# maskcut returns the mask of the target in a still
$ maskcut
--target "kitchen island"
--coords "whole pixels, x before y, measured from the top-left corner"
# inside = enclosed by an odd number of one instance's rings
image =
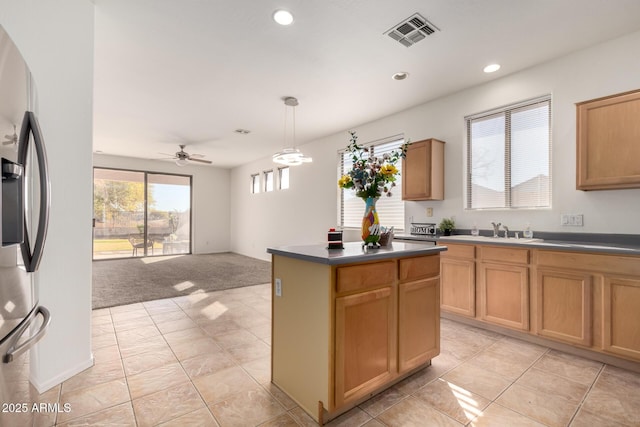
[[[416,243],[393,242],[392,246],[364,251],[360,243],[345,243],[344,249],[328,249],[323,245],[294,246],[267,249],[272,256],[272,381],[320,424],[334,418],[429,364],[432,358],[440,353],[440,252],[447,248]]]

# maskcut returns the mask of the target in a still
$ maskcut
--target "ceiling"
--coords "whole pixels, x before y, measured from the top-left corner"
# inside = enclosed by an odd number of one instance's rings
[[[285,95],[299,98],[296,110],[296,146],[324,136],[349,129],[442,96],[501,77],[603,41],[640,30],[640,0],[395,0],[95,0],[94,151],[108,154],[153,159],[178,151],[178,144],[186,144],[186,152],[202,154],[216,166],[228,168],[269,156],[284,147]],[[440,30],[408,48],[383,33],[418,12]],[[283,28],[272,20],[273,11],[282,7],[294,13],[294,24]],[[497,61],[503,68],[492,74],[484,74],[483,66]],[[398,82],[390,77],[400,71],[409,72],[409,78]],[[291,146],[291,116],[286,134]],[[236,129],[251,130],[247,135],[237,134]]]

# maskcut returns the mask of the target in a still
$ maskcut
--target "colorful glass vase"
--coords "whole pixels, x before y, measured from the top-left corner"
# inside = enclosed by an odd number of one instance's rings
[[[373,197],[368,197],[365,201],[366,204],[365,211],[362,222],[362,227],[361,232],[363,244],[370,246],[378,246],[380,238],[380,225],[378,215],[376,209],[376,203],[378,199]]]

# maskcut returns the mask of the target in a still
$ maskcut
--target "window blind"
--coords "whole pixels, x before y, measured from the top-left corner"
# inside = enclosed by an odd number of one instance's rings
[[[381,226],[389,228],[393,226],[395,230],[404,230],[404,203],[402,199],[402,161],[398,161],[395,165],[399,172],[396,181],[396,186],[391,190],[392,197],[382,195],[376,204]],[[355,195],[355,191],[348,189],[339,189],[339,201],[338,218],[340,226],[360,228],[365,207],[364,201]],[[404,139],[401,135],[388,138],[364,145],[370,148],[370,155],[381,156],[398,148],[404,143]],[[340,150],[338,158],[338,178],[352,168],[351,154],[344,150]]]
[[[466,208],[471,209],[488,209],[505,208],[509,209],[528,208],[545,208],[551,206],[551,96],[546,96],[515,104],[465,118],[467,125],[467,153]]]

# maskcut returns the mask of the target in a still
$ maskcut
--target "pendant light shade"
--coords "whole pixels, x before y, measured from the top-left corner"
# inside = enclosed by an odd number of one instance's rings
[[[282,165],[293,166],[301,165],[303,163],[307,163],[312,162],[312,158],[303,154],[299,149],[295,148],[295,108],[298,104],[298,100],[293,97],[284,97],[285,110],[284,131],[284,145],[286,148],[287,134],[287,107],[292,107],[292,146],[284,149],[276,153],[272,156],[274,162]]]
[[[286,148],[281,151],[274,154],[273,156],[273,160],[275,163],[292,166],[301,165],[299,164],[312,162],[312,158],[305,155],[295,148]]]

